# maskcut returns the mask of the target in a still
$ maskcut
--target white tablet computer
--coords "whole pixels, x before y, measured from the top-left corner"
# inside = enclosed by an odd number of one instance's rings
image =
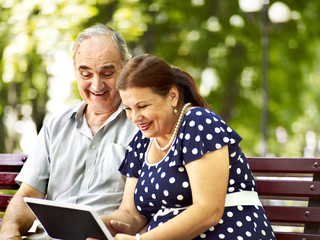
[[[65,240],[84,240],[89,237],[104,240],[111,240],[114,239],[101,219],[92,207],[83,205],[61,203],[53,201],[34,198],[26,198],[24,200],[44,227],[50,237]]]

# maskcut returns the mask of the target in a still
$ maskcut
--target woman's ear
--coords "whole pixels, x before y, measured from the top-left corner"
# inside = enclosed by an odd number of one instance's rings
[[[174,86],[173,85],[169,91],[169,97],[172,102],[173,107],[176,107],[178,104],[179,97],[179,93],[178,89]]]

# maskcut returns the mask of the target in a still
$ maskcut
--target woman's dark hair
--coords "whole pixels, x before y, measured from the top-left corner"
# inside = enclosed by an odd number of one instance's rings
[[[173,85],[178,89],[180,97],[179,102],[185,102],[183,103],[191,102],[193,106],[198,106],[210,109],[209,105],[204,100],[199,94],[196,83],[192,77],[192,76],[176,67],[171,66],[163,60],[150,54],[145,54],[134,57],[129,61],[121,72],[116,86],[118,90],[125,90],[134,87],[147,87],[152,89],[155,94],[159,94],[161,96],[166,96],[169,92],[169,91]]]

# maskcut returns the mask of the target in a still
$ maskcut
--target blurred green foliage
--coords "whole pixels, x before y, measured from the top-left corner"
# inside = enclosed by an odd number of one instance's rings
[[[35,0],[31,1],[9,0],[0,0],[0,140],[0,152],[12,152],[21,150],[20,142],[21,134],[14,129],[16,123],[27,117],[31,117],[39,131],[47,111],[46,105],[50,97],[48,93],[48,80],[52,75],[47,69],[54,61],[55,51],[62,50],[70,53],[72,44],[77,34],[84,28],[96,23],[103,23],[116,29],[124,36],[133,56],[146,52],[154,54],[187,71],[194,77],[203,95],[214,111],[223,117],[225,121],[243,137],[241,145],[248,156],[257,156],[261,154],[262,141],[261,128],[262,90],[262,76],[261,11],[248,13],[241,11],[237,1],[231,0],[139,0],[56,0]],[[318,15],[320,8],[320,1],[282,0],[291,10],[291,19],[283,24],[268,22],[269,42],[268,92],[269,96],[268,107],[269,119],[267,128],[268,138],[268,154],[278,156],[319,156],[319,117],[320,95],[318,91],[320,86],[319,71],[320,50]],[[78,97],[75,84],[70,99]],[[26,105],[32,110],[28,116],[22,110]],[[276,2],[271,0],[270,5]]]

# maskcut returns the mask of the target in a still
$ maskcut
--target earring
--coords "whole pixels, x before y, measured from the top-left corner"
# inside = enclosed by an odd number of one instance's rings
[[[178,112],[176,108],[173,110],[174,115],[175,114],[177,114],[177,112]]]

